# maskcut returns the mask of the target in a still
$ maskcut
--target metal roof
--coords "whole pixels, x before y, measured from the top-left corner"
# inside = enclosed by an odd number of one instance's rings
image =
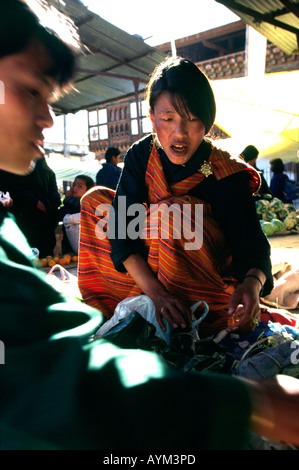
[[[80,38],[86,49],[85,53],[79,57],[78,66],[74,84],[77,91],[73,91],[61,98],[53,107],[55,112],[64,114],[74,112],[94,106],[101,105],[135,93],[144,89],[154,68],[165,58],[165,54],[157,49],[146,44],[142,38],[129,34],[108,22],[88,9],[78,0],[66,0],[64,10],[78,27]]]
[[[219,3],[221,3],[241,18],[245,23],[250,25],[258,31],[284,52],[289,55],[299,53],[299,0],[215,0]]]

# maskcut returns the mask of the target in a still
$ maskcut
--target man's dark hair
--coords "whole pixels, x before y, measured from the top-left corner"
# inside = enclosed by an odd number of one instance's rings
[[[253,145],[249,145],[241,152],[241,157],[242,155],[246,163],[253,160],[258,157],[259,153],[258,149],[254,146]]]
[[[18,53],[24,51],[32,42],[37,41],[43,45],[50,59],[50,66],[47,72],[49,76],[53,77],[61,88],[68,84],[73,76],[75,69],[75,56],[80,50],[78,36],[75,28],[70,19],[65,16],[54,9],[50,9],[47,3],[43,0],[37,0],[36,5],[43,14],[42,21],[29,7],[23,0],[0,0],[0,59],[5,56]],[[68,39],[66,40],[59,36],[53,29],[58,25],[50,24],[54,17],[56,11],[56,20],[60,19],[60,26]],[[45,19],[49,24],[45,24]]]
[[[117,157],[121,153],[119,149],[114,147],[109,147],[106,152],[105,155],[106,162],[109,163],[111,162],[112,157],[116,156]]]

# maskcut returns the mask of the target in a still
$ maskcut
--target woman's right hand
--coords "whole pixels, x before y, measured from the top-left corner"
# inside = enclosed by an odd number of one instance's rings
[[[181,328],[190,327],[192,322],[191,317],[191,312],[190,308],[177,297],[175,295],[169,294],[166,290],[162,293],[160,289],[157,295],[152,295],[152,299],[156,309],[156,315],[157,321],[162,330],[166,331],[165,320],[174,328],[181,327]]]
[[[173,327],[175,328],[179,326],[183,328],[191,325],[191,312],[189,307],[176,296],[169,293],[152,272],[146,261],[138,254],[132,254],[123,263],[127,271],[131,276],[144,294],[151,298],[155,306],[157,322],[163,331],[166,331],[165,320]]]

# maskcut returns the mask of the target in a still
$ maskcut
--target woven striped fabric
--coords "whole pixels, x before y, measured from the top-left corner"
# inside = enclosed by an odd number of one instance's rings
[[[244,161],[244,159],[240,157],[233,157],[228,153],[224,151],[213,146],[211,155],[209,159],[213,166],[213,173],[217,179],[221,179],[233,173],[246,170],[251,176],[250,181],[250,185],[253,195],[259,190],[261,183],[261,179],[258,172],[250,165]]]
[[[224,242],[224,236],[217,223],[211,216],[211,208],[209,204],[196,198],[187,195],[188,191],[205,179],[204,175],[199,171],[186,179],[169,186],[165,178],[161,161],[155,143],[147,166],[146,181],[150,203],[157,205],[157,216],[157,220],[150,218],[152,224],[161,229],[161,214],[158,210],[162,203],[169,208],[177,204],[181,208],[176,211],[182,214],[184,205],[189,205],[191,210],[191,232],[202,230],[202,245],[199,249],[191,250],[186,250],[186,239],[182,236],[178,238],[170,237],[163,238],[163,231],[161,231],[158,238],[154,240],[150,237],[145,238],[149,248],[148,262],[162,284],[171,292],[178,295],[190,305],[200,300],[206,301],[209,306],[209,314],[200,327],[200,334],[204,336],[216,333],[227,325],[227,312],[230,299],[237,283],[236,279],[231,275],[231,256]],[[260,185],[260,178],[257,172],[242,160],[231,158],[229,154],[213,147],[209,160],[213,172],[217,179],[223,178],[233,173],[246,170],[251,174],[250,181],[252,192],[256,192]],[[203,208],[203,222],[199,228],[200,221],[196,220],[196,208],[199,204]],[[174,221],[173,217],[170,223]]]
[[[103,187],[97,186],[92,188],[86,193],[81,201],[80,239],[78,261],[78,285],[84,302],[100,310],[107,317],[111,317],[117,304],[122,300],[130,295],[130,291],[134,284],[133,280],[126,273],[120,273],[116,271],[110,257],[111,249],[110,241],[107,237],[101,238],[103,232],[107,223],[108,214],[102,213],[107,206],[107,213],[111,204],[116,191]]]
[[[190,306],[202,299],[209,304],[209,314],[201,325],[200,333],[202,337],[216,333],[227,325],[227,312],[229,301],[237,282],[231,274],[231,257],[224,242],[224,236],[217,223],[211,216],[211,208],[209,204],[187,194],[190,189],[201,182],[206,177],[199,172],[184,180],[169,186],[164,175],[161,161],[154,143],[149,159],[145,180],[149,195],[147,221],[144,231],[144,240],[148,248],[148,264],[159,280],[168,291],[179,296]],[[78,274],[79,286],[84,301],[101,310],[105,316],[111,317],[117,304],[126,297],[142,294],[140,289],[128,274],[120,273],[115,270],[110,258],[110,243],[108,238],[99,239],[97,235],[97,227],[106,223],[107,219],[97,214],[97,207],[106,203],[108,211],[115,191],[104,188],[96,187],[91,189],[83,198],[81,204],[81,225]],[[230,159],[229,155],[214,148],[209,161],[217,178],[222,178],[237,171],[249,170],[251,175],[253,193],[259,186],[259,175],[241,160]]]

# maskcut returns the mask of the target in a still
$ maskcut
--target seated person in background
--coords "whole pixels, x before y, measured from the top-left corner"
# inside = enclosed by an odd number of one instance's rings
[[[96,185],[108,187],[109,188],[115,190],[121,174],[121,168],[117,166],[120,161],[120,155],[121,153],[119,149],[113,147],[109,147],[105,154],[106,163],[103,163],[103,167],[99,170],[96,176]]]
[[[261,180],[261,184],[259,190],[254,194],[254,198],[262,198],[264,195],[269,194],[267,195],[272,195],[271,191],[263,175],[263,171],[259,170],[256,166],[256,162],[258,158],[259,153],[258,149],[254,146],[253,145],[249,145],[241,152],[240,156],[244,158],[245,162],[249,164],[255,168],[259,173]]]
[[[288,175],[284,171],[284,165],[282,159],[277,158],[270,161],[270,167],[273,174],[270,184],[270,188],[274,196],[281,200],[282,202],[287,203],[293,203],[292,199],[288,198],[285,192],[285,185],[287,181],[290,181]]]
[[[4,171],[0,170],[0,190],[9,192],[11,199],[9,207],[16,219],[18,225],[25,235],[30,246],[38,249],[40,258],[48,256],[52,256],[56,243],[55,230],[58,224],[58,211],[61,201],[57,186],[56,177],[53,171],[48,165],[44,157],[42,157],[36,163],[32,172],[26,175],[17,175]]]
[[[80,202],[82,197],[88,190],[94,186],[94,182],[92,178],[86,175],[78,175],[75,179],[71,189],[66,193],[62,206],[59,210],[59,217],[63,222],[63,235],[62,246],[63,254],[72,251],[77,254],[78,253],[80,226]]]
[[[205,449],[245,449],[249,428],[266,437],[299,445],[299,380],[279,375],[272,381],[261,384],[221,374],[181,373],[166,366],[158,355],[146,351],[121,349],[105,340],[89,341],[90,335],[94,334],[102,320],[101,312],[57,291],[47,282],[46,275],[34,266],[32,252],[19,228],[6,208],[0,205],[0,329],[1,346],[5,345],[5,364],[0,364],[0,430],[0,449],[5,450],[120,450],[173,450],[177,453]],[[32,145],[32,129],[35,129],[38,141],[44,129],[53,125],[50,109],[53,93],[63,89],[68,84],[76,69],[72,50],[59,38],[58,33],[67,25],[69,30],[72,20],[45,7],[46,3],[29,2],[45,10],[42,25],[24,2],[17,0],[0,0],[0,79],[5,85],[5,105],[0,105],[0,166],[3,170],[24,175],[33,161],[41,157],[41,145]],[[100,406],[100,422],[97,416],[99,404],[108,398],[112,406]],[[195,404],[191,414],[189,403]],[[76,35],[67,36],[75,41]]]

